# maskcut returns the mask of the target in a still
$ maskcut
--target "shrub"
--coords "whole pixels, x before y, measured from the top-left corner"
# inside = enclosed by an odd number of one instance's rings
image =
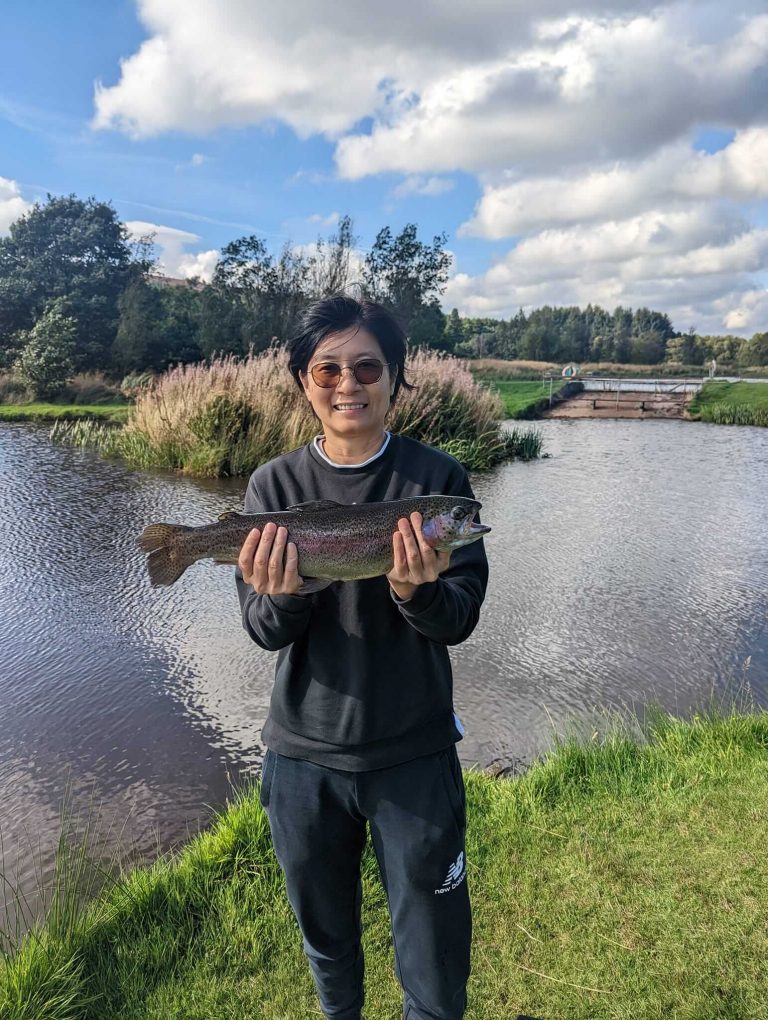
[[[78,374],[69,379],[62,392],[63,398],[75,404],[92,405],[112,403],[124,403],[125,399],[119,387],[109,382],[102,372],[90,372]]]
[[[24,335],[24,345],[15,363],[17,373],[35,399],[50,399],[60,394],[74,368],[76,321],[65,313],[63,304],[58,300],[50,303],[30,331]]]
[[[29,399],[29,394],[27,385],[14,372],[0,374],[0,404],[17,404],[25,402]]]

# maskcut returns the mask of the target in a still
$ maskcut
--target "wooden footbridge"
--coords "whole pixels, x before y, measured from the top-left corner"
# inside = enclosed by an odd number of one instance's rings
[[[703,385],[704,379],[671,380],[667,379],[627,379],[587,377],[570,381],[559,400],[553,401],[551,407],[543,413],[545,417],[564,418],[684,418],[688,403]]]

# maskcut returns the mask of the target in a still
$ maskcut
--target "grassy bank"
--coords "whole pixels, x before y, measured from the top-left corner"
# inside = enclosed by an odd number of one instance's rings
[[[469,1020],[509,1020],[521,1012],[546,1020],[638,1020],[764,1017],[768,886],[768,717],[766,713],[679,721],[660,715],[647,725],[645,741],[617,735],[585,744],[565,743],[521,778],[503,781],[472,772],[466,775],[470,824],[467,854],[475,917]],[[131,873],[63,930],[37,933],[0,972],[0,1015],[5,1020],[166,1020],[172,1016],[188,1020],[299,1020],[320,1015],[255,790],[249,791],[177,857]],[[369,848],[364,859],[367,1020],[391,1020],[400,1015],[384,896]]]
[[[689,405],[689,413],[700,420],[722,424],[732,424],[768,426],[768,383],[754,383],[744,382],[732,383],[713,381],[705,384]]]
[[[81,404],[28,403],[26,404],[0,404],[0,421],[13,421],[36,420],[48,421],[71,420],[103,420],[121,423],[127,421],[130,409],[128,404],[95,404],[91,405]]]
[[[489,380],[487,384],[492,391],[498,394],[504,405],[504,413],[507,418],[516,419],[532,418],[541,410],[549,406],[549,384],[543,387],[541,381],[535,381]],[[553,384],[553,394],[557,394],[564,384],[564,380],[555,380]]]

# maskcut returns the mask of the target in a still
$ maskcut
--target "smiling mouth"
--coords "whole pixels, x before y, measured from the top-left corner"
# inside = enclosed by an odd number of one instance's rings
[[[337,404],[333,405],[334,409],[340,411],[361,410],[368,406],[367,404],[359,403],[348,403],[346,404]]]

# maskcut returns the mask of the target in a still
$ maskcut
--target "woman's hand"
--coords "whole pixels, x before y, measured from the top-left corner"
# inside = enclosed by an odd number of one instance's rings
[[[287,542],[288,530],[282,526],[278,528],[274,523],[268,522],[261,533],[257,528],[251,531],[245,541],[239,554],[238,565],[242,573],[244,581],[252,586],[257,593],[273,595],[297,593],[303,580],[298,573],[298,553],[295,543]]]
[[[449,566],[450,552],[437,552],[428,545],[422,531],[423,518],[419,512],[413,512],[409,518],[401,518],[398,522],[398,529],[393,536],[394,567],[386,576],[392,589],[399,598],[405,600],[410,599],[419,585],[435,580]]]

